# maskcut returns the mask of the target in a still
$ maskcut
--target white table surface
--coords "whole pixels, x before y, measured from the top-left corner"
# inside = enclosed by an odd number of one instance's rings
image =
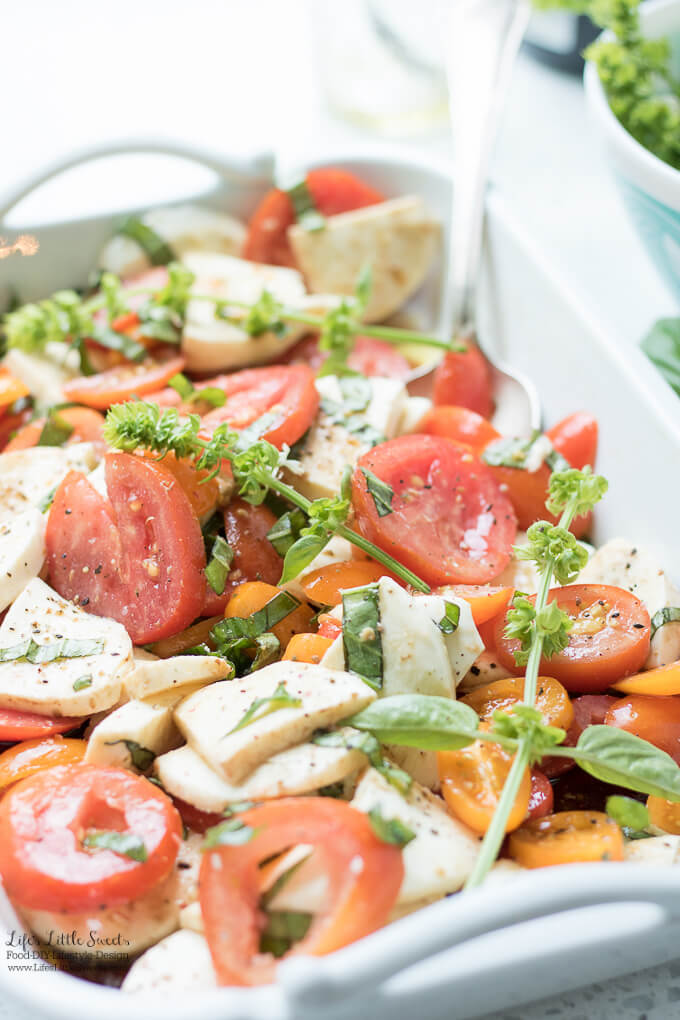
[[[303,0],[121,0],[108,8],[82,0],[26,0],[4,6],[1,68],[3,79],[3,151],[0,163],[0,194],[43,163],[89,143],[149,133],[182,138],[228,152],[245,154],[270,147],[290,164],[327,147],[359,147],[371,141],[361,131],[330,116],[315,81],[314,55]],[[635,344],[656,317],[677,312],[670,295],[656,275],[626,217],[589,128],[580,82],[552,72],[523,56],[515,74],[494,168],[495,182],[559,268],[622,343]],[[140,158],[112,167],[104,164],[70,174],[23,204],[20,220],[37,221],[136,202],[158,203],[199,182],[198,176],[174,165],[162,169]],[[663,1020],[676,1011],[680,996],[680,961],[505,1014],[495,1014],[493,1020],[610,1020]],[[443,134],[402,143],[422,151],[447,152],[448,138]],[[28,1016],[0,1003],[0,1020],[28,1020]]]

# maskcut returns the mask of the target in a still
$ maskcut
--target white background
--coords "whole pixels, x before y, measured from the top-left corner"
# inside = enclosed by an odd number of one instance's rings
[[[315,55],[304,0],[121,0],[105,5],[79,0],[3,2],[2,13],[0,196],[42,164],[85,144],[147,133],[181,138],[235,154],[273,148],[285,165],[334,146],[359,147],[371,140],[360,131],[333,118],[325,108],[316,77]],[[542,244],[546,252],[622,344],[635,344],[655,318],[678,311],[653,270],[623,211],[590,129],[580,83],[522,57],[516,72],[494,168],[494,180]],[[170,198],[183,182],[174,166],[161,169],[139,159],[114,167],[103,165],[75,172],[24,204],[20,220],[61,219],[76,213]],[[673,1011],[680,965],[671,965],[520,1011],[522,1020],[553,1016],[571,1020],[609,1018],[663,1020]],[[446,155],[449,141],[444,133],[403,143]],[[0,1003],[0,1018],[28,1020]],[[195,174],[185,179],[190,191],[198,182]]]

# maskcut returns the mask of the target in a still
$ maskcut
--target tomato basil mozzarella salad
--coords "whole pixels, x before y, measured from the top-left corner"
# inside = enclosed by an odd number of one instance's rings
[[[6,354],[0,368],[0,791],[0,878],[27,928],[54,954],[116,946],[125,991],[268,983],[288,954],[327,954],[444,895],[529,869],[581,861],[675,861],[680,826],[680,595],[650,553],[619,537],[595,550],[584,541],[607,483],[595,473],[598,425],[589,413],[574,413],[541,435],[518,439],[496,432],[488,366],[471,341],[444,343],[392,322],[433,268],[441,231],[419,196],[388,198],[354,175],[331,168],[312,171],[293,188],[267,193],[247,224],[204,208],[165,208],[125,222],[103,251],[91,286],[13,309],[3,321]],[[430,398],[408,392],[416,365],[437,358]]]

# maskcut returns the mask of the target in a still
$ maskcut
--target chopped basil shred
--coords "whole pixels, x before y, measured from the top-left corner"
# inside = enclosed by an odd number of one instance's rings
[[[234,552],[223,536],[217,535],[213,542],[209,561],[205,569],[205,575],[208,582],[215,593],[221,595],[224,591],[225,585],[234,556]]]
[[[452,634],[457,630],[460,620],[460,607],[455,603],[445,601],[445,610],[444,615],[437,625],[442,633],[447,634]]]
[[[140,219],[129,215],[118,228],[118,234],[129,238],[138,244],[153,266],[163,266],[175,260],[176,256],[172,249],[158,233]]]
[[[37,444],[39,446],[61,446],[69,439],[74,430],[74,426],[65,420],[56,410],[52,410],[48,416],[42,429]]]
[[[412,777],[393,763],[383,757],[380,743],[373,733],[339,729],[327,732],[320,732],[314,735],[312,742],[320,746],[335,747],[343,747],[349,750],[356,750],[366,755],[372,767],[377,771],[393,786],[402,794],[407,793],[412,786]]]
[[[292,946],[306,935],[313,919],[311,914],[303,912],[281,911],[273,911],[268,913],[266,923],[261,935],[259,948],[261,953],[269,953],[278,958],[286,954]]]
[[[94,830],[86,834],[81,844],[88,849],[106,849],[140,863],[146,862],[148,857],[146,846],[140,837],[131,833],[107,830]]]
[[[257,831],[237,818],[230,818],[206,830],[204,841],[201,848],[203,852],[221,846],[237,846],[246,844],[255,836]]]
[[[370,470],[362,467],[361,470],[366,480],[367,488],[373,499],[379,517],[383,517],[392,513],[392,501],[394,497],[394,492],[390,485],[380,479]]]
[[[326,218],[319,212],[305,179],[302,179],[290,188],[286,189],[286,193],[290,199],[294,210],[296,221],[307,231],[313,232],[323,229],[326,225]]]
[[[106,742],[106,746],[114,746],[118,744],[124,744],[129,754],[132,764],[139,772],[146,772],[152,765],[156,757],[156,753],[135,741],[127,739],[118,739]]]
[[[49,491],[37,505],[37,507],[41,513],[46,513],[51,507],[56,494],[57,486],[55,486]]]
[[[301,603],[287,592],[281,591],[260,610],[246,618],[226,618],[217,623],[210,634],[217,648],[214,654],[227,659],[233,664],[239,675],[253,670],[254,664],[247,652],[254,650],[267,654],[268,661],[272,661],[271,654],[273,643],[269,638],[276,638],[268,633],[273,627],[296,609]]]
[[[343,595],[343,643],[345,663],[348,670],[360,676],[374,689],[378,689],[382,686],[383,672],[383,656],[380,629],[379,593],[377,583],[345,591]]]
[[[119,352],[127,359],[134,362],[142,362],[148,355],[148,351],[143,345],[124,333],[120,333],[109,327],[96,327],[92,332],[92,339],[101,346],[107,349]],[[146,329],[145,335],[150,335]]]
[[[646,831],[650,823],[648,811],[645,805],[641,802],[625,796],[613,795],[606,800],[606,813],[620,826],[625,839],[641,839],[648,838],[652,835]]]
[[[284,683],[279,683],[272,695],[255,699],[237,724],[224,735],[228,736],[276,711],[287,708],[298,708],[302,706],[302,700],[289,694]]]
[[[72,686],[75,693],[76,692],[91,687],[93,682],[93,678],[91,674],[86,674],[75,680]]]
[[[224,391],[217,387],[205,387],[201,389],[196,389],[191,381],[181,373],[177,373],[168,381],[168,385],[174,389],[184,401],[194,403],[203,402],[209,404],[213,407],[220,407],[224,405],[226,401],[226,395]]]
[[[288,551],[300,536],[301,529],[307,525],[307,517],[301,509],[296,508],[282,514],[271,528],[266,537],[280,556],[284,558]]]
[[[402,848],[415,838],[415,832],[398,818],[385,818],[377,806],[368,812],[368,817],[375,834],[381,841]]]
[[[76,658],[99,654],[103,651],[104,644],[102,640],[64,638],[54,643],[39,645],[31,637],[18,644],[0,650],[0,662],[17,661],[25,661],[35,664],[43,664],[61,659]]]
[[[667,623],[676,622],[680,622],[680,607],[664,607],[656,612],[652,617],[651,622],[651,637],[653,638],[656,632]]]

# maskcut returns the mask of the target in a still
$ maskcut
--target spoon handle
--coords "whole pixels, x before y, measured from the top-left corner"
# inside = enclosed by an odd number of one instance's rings
[[[529,0],[454,0],[451,6],[447,68],[454,163],[454,181],[446,279],[448,283],[440,321],[440,331],[444,339],[475,328],[475,294],[481,256],[486,186],[490,161],[502,110],[515,60],[530,15]]]

